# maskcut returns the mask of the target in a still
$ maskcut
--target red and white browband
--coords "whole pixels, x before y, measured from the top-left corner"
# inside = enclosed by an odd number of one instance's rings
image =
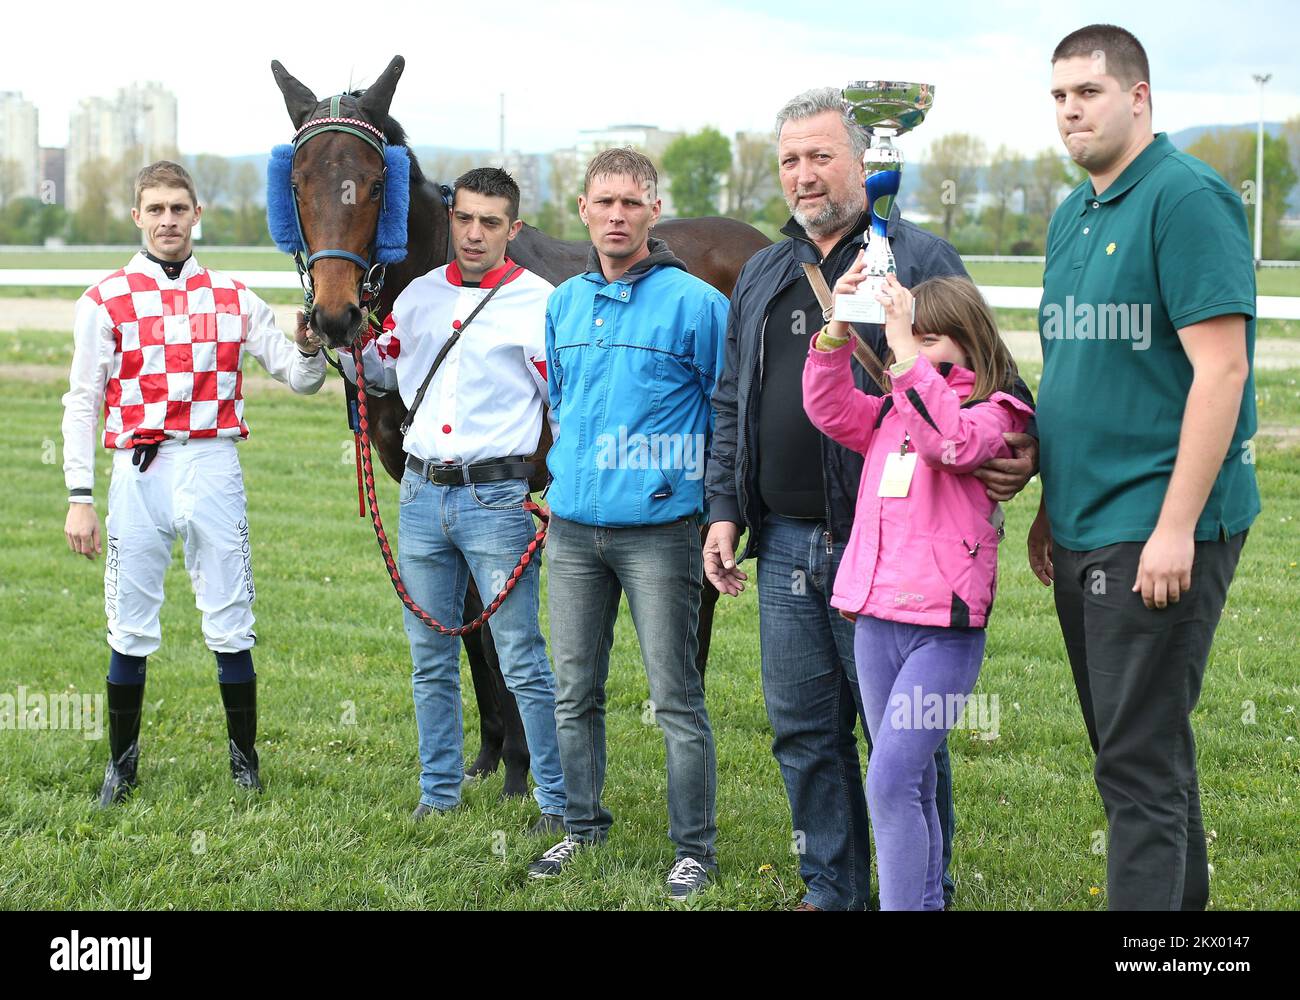
[[[317,127],[331,125],[345,125],[361,128],[376,136],[380,143],[386,143],[386,137],[382,131],[374,125],[363,120],[347,117],[324,117],[310,120],[304,123],[295,133],[295,140],[305,132]]]

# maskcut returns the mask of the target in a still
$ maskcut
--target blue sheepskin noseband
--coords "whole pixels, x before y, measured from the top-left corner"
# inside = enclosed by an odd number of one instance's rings
[[[374,263],[389,264],[403,260],[406,254],[410,167],[409,155],[406,146],[385,144],[382,149],[386,169],[383,200],[378,220],[374,246]],[[267,221],[271,237],[280,251],[307,254],[291,182],[292,161],[297,145],[283,144],[273,148],[267,169]]]

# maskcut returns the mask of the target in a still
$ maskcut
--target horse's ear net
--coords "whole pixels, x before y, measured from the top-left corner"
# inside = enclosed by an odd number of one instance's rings
[[[376,237],[375,261],[386,264],[399,262],[405,258],[408,229],[410,166],[408,150],[405,146],[391,145],[385,148],[386,173],[384,203],[378,222]]]
[[[386,173],[384,206],[377,224],[375,261],[379,263],[395,263],[405,259],[406,253],[410,166],[407,149],[403,146],[390,146],[385,149]],[[291,144],[275,146],[268,161],[266,198],[268,230],[276,246],[285,253],[305,252],[294,206],[294,195],[290,179],[294,149]]]
[[[291,175],[294,146],[287,144],[273,147],[267,168],[267,186],[266,197],[268,229],[275,244],[282,251],[289,254],[306,249],[301,245],[301,236],[294,208]]]

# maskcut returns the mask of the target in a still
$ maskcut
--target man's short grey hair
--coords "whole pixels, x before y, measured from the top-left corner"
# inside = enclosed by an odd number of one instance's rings
[[[834,111],[839,114],[847,132],[855,156],[861,158],[868,148],[869,140],[866,133],[852,116],[840,90],[834,87],[821,87],[808,90],[791,99],[777,114],[775,129],[778,140],[784,124],[789,121],[802,121],[827,111]]]

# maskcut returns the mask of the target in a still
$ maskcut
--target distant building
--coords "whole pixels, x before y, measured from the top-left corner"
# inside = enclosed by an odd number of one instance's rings
[[[516,150],[507,154],[503,166],[519,186],[520,192],[520,216],[526,218],[534,216],[546,199],[542,188],[542,154],[525,154]]]
[[[66,179],[65,175],[66,149],[61,147],[40,147],[40,171],[41,185],[40,198],[47,204],[66,205]]]
[[[84,191],[79,174],[93,160],[102,160],[113,170],[135,170],[157,159],[177,156],[177,102],[175,96],[160,83],[135,83],[119,90],[114,98],[93,97],[83,98],[70,118],[65,170],[66,187],[65,200],[70,211],[80,206]],[[128,185],[124,177],[116,190],[126,191]]]
[[[79,174],[89,162],[96,160],[112,163],[120,159],[124,151],[115,103],[107,98],[91,97],[82,99],[70,117],[68,144],[65,151],[65,204],[71,212],[81,205],[82,191]]]
[[[598,152],[607,148],[633,146],[658,162],[669,145],[683,133],[664,130],[652,125],[627,124],[610,126],[604,129],[580,130],[576,150],[580,159],[588,160]]]
[[[602,129],[580,130],[575,152],[583,172],[591,158],[597,153],[607,148],[631,146],[646,154],[658,167],[668,146],[684,133],[665,130],[653,125],[635,124],[621,124]],[[658,193],[663,203],[662,210],[664,216],[672,217],[673,209],[667,175],[660,170]]]
[[[40,171],[40,159],[38,135],[38,112],[34,104],[24,99],[19,92],[0,92],[0,203],[19,197],[36,197],[39,191]]]

